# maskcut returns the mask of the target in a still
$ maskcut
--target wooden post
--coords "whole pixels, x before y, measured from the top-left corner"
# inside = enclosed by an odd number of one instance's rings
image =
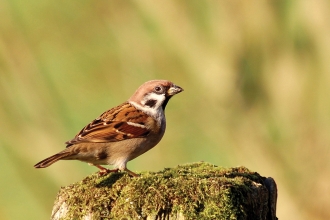
[[[266,178],[244,167],[228,168],[223,168],[202,162],[184,165],[173,168],[167,168],[159,172],[147,172],[141,173],[140,177],[131,177],[125,173],[114,173],[101,177],[96,174],[89,176],[77,183],[61,188],[57,196],[53,209],[51,220],[74,219],[176,219],[231,219],[276,220],[276,212],[277,190],[275,182],[272,178]]]

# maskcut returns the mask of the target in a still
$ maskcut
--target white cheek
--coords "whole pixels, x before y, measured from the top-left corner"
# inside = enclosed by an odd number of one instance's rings
[[[153,117],[157,117],[158,114],[157,109],[153,109],[149,107],[145,107],[141,106],[141,104],[136,103],[132,101],[128,102],[130,103],[138,109],[141,110],[147,114],[153,116]]]
[[[141,105],[147,107],[147,108],[151,108],[152,107],[147,106],[145,106],[146,102],[149,100],[156,100],[156,103],[152,108],[153,109],[158,109],[163,103],[165,99],[165,95],[163,94],[159,94],[151,93],[144,97],[145,98],[141,101]]]
[[[149,93],[140,103],[132,102],[134,101],[129,101],[129,103],[130,103],[138,109],[153,117],[157,120],[160,125],[164,123],[163,120],[165,120],[164,113],[164,112],[161,106],[163,103],[165,99],[165,95],[156,94],[154,93]],[[157,102],[151,107],[145,104],[149,100],[154,100]]]

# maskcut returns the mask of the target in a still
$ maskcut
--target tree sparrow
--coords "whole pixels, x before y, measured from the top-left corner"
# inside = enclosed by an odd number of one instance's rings
[[[126,166],[127,162],[135,158],[149,150],[159,143],[164,134],[166,126],[166,121],[164,111],[169,99],[176,94],[184,90],[170,81],[162,80],[153,80],[147,82],[140,86],[132,96],[124,103],[105,112],[86,126],[71,140],[66,142],[66,149],[37,163],[34,168],[44,168],[49,166],[59,160],[78,160],[89,163],[99,168],[101,175],[111,172],[126,171],[133,176],[138,176],[133,172],[128,170]],[[114,165],[115,169],[109,170],[100,165]]]

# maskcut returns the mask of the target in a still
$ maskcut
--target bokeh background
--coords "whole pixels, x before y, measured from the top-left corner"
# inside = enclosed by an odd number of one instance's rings
[[[107,109],[123,102],[145,81],[153,79],[168,79],[183,87],[185,91],[172,99],[166,110],[168,123],[166,135],[158,146],[128,164],[129,168],[135,171],[155,171],[185,163],[205,161],[221,166],[229,167],[242,165],[265,176],[271,176],[277,181],[279,191],[277,216],[281,219],[330,219],[330,158],[329,154],[330,134],[330,12],[329,1],[322,0],[304,1],[207,1],[201,0],[157,1],[148,0],[130,1],[88,1],[0,0],[0,218],[1,219],[49,219],[54,199],[60,187],[76,182],[97,170],[79,161],[63,161],[41,170],[34,170],[33,164],[65,148],[64,142],[72,138],[84,126]]]

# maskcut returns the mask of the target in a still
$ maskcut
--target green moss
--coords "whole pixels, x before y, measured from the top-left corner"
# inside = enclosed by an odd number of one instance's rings
[[[255,202],[253,190],[257,186],[262,186],[264,179],[258,173],[252,172],[243,167],[229,168],[224,168],[202,162],[190,164],[182,165],[175,168],[166,168],[162,171],[156,172],[142,172],[139,177],[133,178],[125,173],[114,173],[101,177],[96,174],[87,177],[81,181],[61,189],[57,198],[61,203],[65,202],[68,209],[65,219],[82,219],[83,216],[92,215],[91,219],[129,219],[147,219],[147,216],[155,218],[164,218],[170,216],[178,218],[184,216],[184,219],[246,219],[251,211],[251,206],[264,206]],[[267,207],[263,207],[267,211]]]

